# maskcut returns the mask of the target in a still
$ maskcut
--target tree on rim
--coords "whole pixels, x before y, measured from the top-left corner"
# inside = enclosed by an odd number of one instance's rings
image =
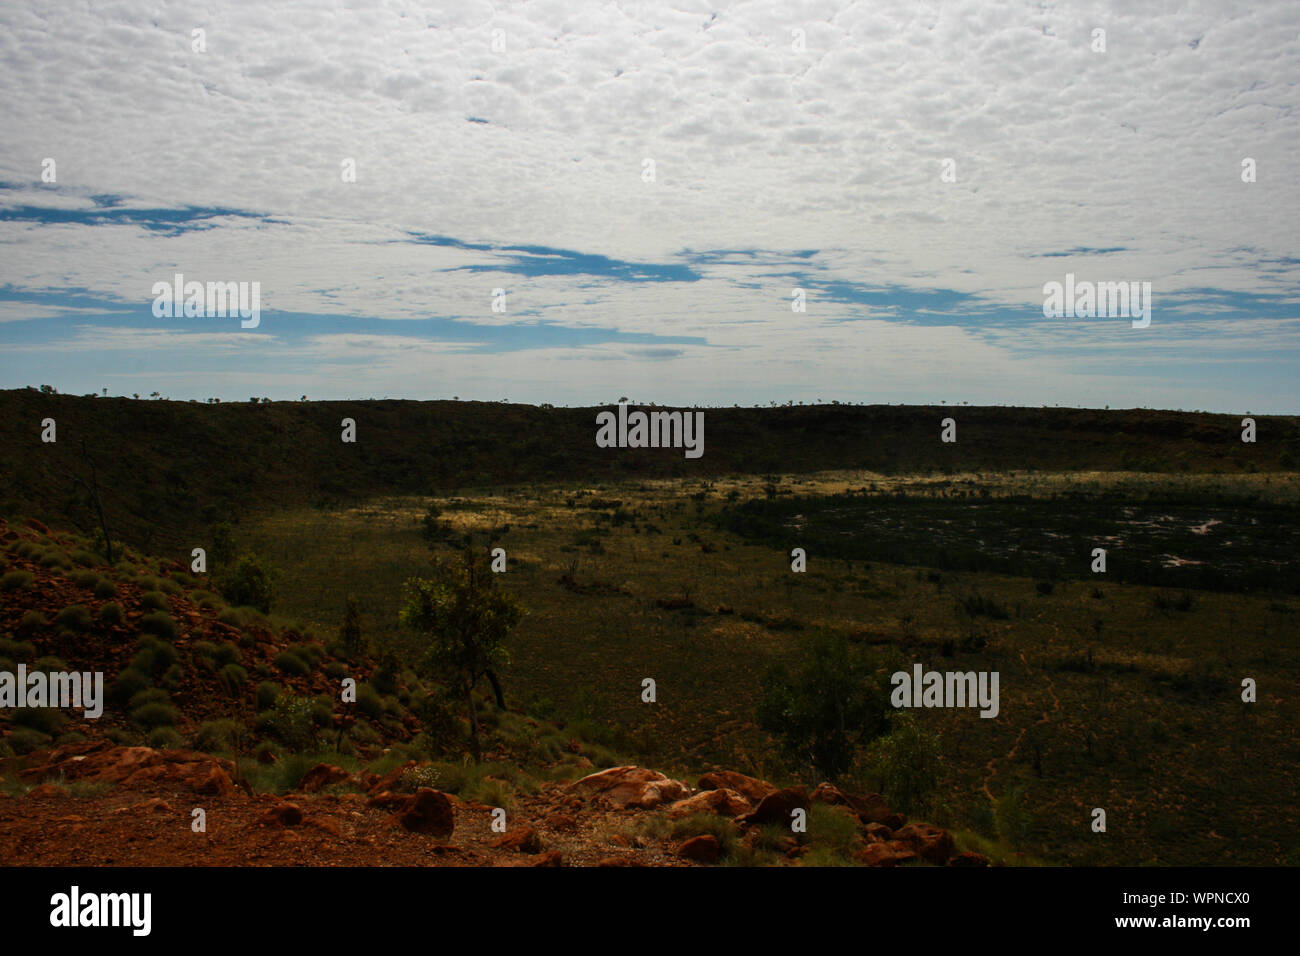
[[[479,559],[467,548],[458,562],[435,557],[432,577],[412,577],[404,583],[405,600],[400,616],[401,623],[414,629],[428,639],[427,666],[434,676],[446,681],[462,698],[468,711],[471,751],[476,762],[481,760],[478,722],[472,691],[485,675],[491,683],[498,706],[504,708],[504,698],[496,671],[509,660],[504,641],[525,612],[514,596],[499,589],[487,561]]]

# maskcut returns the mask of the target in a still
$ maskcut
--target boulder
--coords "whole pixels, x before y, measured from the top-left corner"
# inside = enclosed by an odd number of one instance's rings
[[[520,826],[506,833],[491,843],[491,848],[520,853],[538,854],[543,850],[540,838],[535,829],[530,826]]]
[[[350,776],[349,772],[338,766],[321,763],[313,767],[304,774],[300,781],[297,789],[304,793],[314,793],[330,785],[347,780]]]
[[[703,834],[691,838],[682,843],[677,850],[677,854],[683,858],[702,863],[715,863],[721,854],[721,847],[716,837],[711,834]]]
[[[633,806],[648,809],[681,799],[689,795],[689,788],[683,783],[651,770],[630,766],[621,766],[598,772],[584,777],[570,785],[571,789],[584,790],[597,795],[618,806]]]
[[[776,792],[778,788],[767,782],[732,771],[713,771],[702,776],[698,782],[698,788],[702,791],[724,789],[737,792],[752,804],[758,805],[766,796]]]
[[[896,830],[894,834],[894,839],[908,846],[919,856],[926,861],[935,865],[945,865],[953,851],[953,840],[950,834],[939,828],[923,824],[912,823]]]
[[[446,794],[431,788],[420,788],[408,801],[405,807],[395,815],[396,821],[405,829],[409,831],[434,835],[440,838],[448,838],[454,831],[454,811],[451,803]]]
[[[950,867],[986,867],[990,865],[989,858],[977,852],[969,851],[965,851],[952,856],[946,864]]]
[[[754,811],[738,819],[740,826],[747,827],[769,823],[779,823],[788,827],[792,820],[792,811],[798,808],[807,809],[809,802],[808,793],[801,787],[778,790],[769,794],[762,799]]]
[[[892,867],[912,857],[911,852],[900,852],[890,843],[877,842],[870,843],[856,854],[856,859],[865,865],[876,867]]]
[[[697,813],[711,813],[733,818],[752,811],[753,805],[738,792],[730,789],[713,789],[703,791],[691,797],[674,802],[668,809],[669,817],[678,818]]]
[[[300,807],[295,804],[284,802],[268,808],[257,821],[264,825],[279,827],[295,827],[303,822],[303,813]]]

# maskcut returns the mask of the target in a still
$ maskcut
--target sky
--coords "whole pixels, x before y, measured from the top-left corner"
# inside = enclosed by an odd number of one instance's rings
[[[0,389],[48,384],[63,392],[201,399],[452,398],[575,405],[635,402],[712,405],[831,402],[1157,407],[1227,412],[1296,413],[1300,330],[1300,3],[1265,3],[695,2],[169,3],[128,0],[94,5],[5,1],[0,14]],[[1045,316],[1045,285],[1074,281],[1150,283],[1150,324],[1137,328],[1128,316]],[[246,329],[239,315],[155,315],[155,284],[184,281],[257,283],[258,324]]]

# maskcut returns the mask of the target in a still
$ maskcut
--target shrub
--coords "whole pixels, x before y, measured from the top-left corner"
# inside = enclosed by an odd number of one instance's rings
[[[294,676],[305,676],[310,674],[310,666],[297,654],[289,650],[285,650],[276,655],[273,660],[273,664],[284,674]]]
[[[978,593],[974,593],[962,599],[959,606],[971,617],[984,616],[998,620],[1007,620],[1010,616],[1010,612],[995,600]]]
[[[27,636],[44,627],[48,624],[47,620],[43,614],[38,611],[32,610],[25,612],[19,624],[15,630],[15,633],[22,636]]]
[[[1011,847],[1021,847],[1029,837],[1032,821],[1030,816],[1023,806],[1023,788],[1013,787],[997,799],[994,808],[994,817],[999,838]]]
[[[248,673],[243,667],[237,664],[232,663],[223,666],[218,675],[220,682],[231,697],[236,697],[248,681]]]
[[[93,571],[82,570],[75,571],[69,576],[73,583],[80,587],[91,589],[95,587],[101,579],[100,575]]]
[[[193,650],[213,665],[222,666],[239,662],[242,657],[237,646],[226,642],[218,643],[203,640],[193,643]]]
[[[0,579],[0,591],[13,591],[31,586],[34,579],[33,575],[29,572],[21,570],[7,572]]]
[[[368,683],[362,683],[357,686],[356,702],[358,709],[367,716],[373,719],[377,719],[383,714],[383,702],[377,691]]]
[[[174,706],[158,701],[143,704],[131,712],[131,719],[136,723],[148,729],[164,726],[172,726],[178,721],[180,714]]]
[[[54,622],[56,626],[77,633],[82,633],[90,629],[93,622],[89,611],[84,605],[74,604],[64,608],[57,614]]]
[[[16,728],[7,736],[6,741],[16,754],[27,754],[47,746],[50,740],[49,736],[31,728],[21,726]]]
[[[123,613],[121,607],[117,603],[109,602],[101,606],[99,613],[99,618],[102,623],[109,625],[115,625],[121,622],[123,618]]]
[[[165,611],[169,610],[169,603],[166,595],[159,591],[146,591],[141,597],[140,602],[141,606],[147,609]]]
[[[272,708],[280,695],[280,688],[274,683],[267,681],[259,683],[256,689],[255,696],[256,704],[259,710],[266,710]]]
[[[766,730],[778,736],[787,755],[826,778],[834,779],[846,773],[855,763],[859,746],[877,736],[887,728],[885,715],[889,697],[877,674],[872,673],[863,659],[855,655],[844,637],[830,632],[814,633],[803,656],[800,670],[791,678],[780,664],[769,669],[763,683],[763,694],[757,709],[758,722]]]
[[[151,682],[148,674],[133,667],[128,667],[119,673],[108,689],[107,694],[109,701],[119,708],[125,708],[130,700],[138,693],[148,688]]]
[[[157,635],[167,641],[175,640],[177,632],[175,623],[167,613],[156,611],[145,615],[141,620],[140,627],[145,633]]]
[[[261,559],[254,555],[245,555],[240,558],[233,571],[222,584],[222,591],[233,604],[251,606],[264,614],[269,613],[274,597],[274,570]]]
[[[50,736],[56,734],[63,725],[66,719],[64,714],[56,708],[48,707],[20,707],[13,710],[13,720],[15,725],[28,728]]]
[[[71,557],[74,562],[84,567],[92,567],[100,564],[101,560],[100,556],[90,550],[82,549],[77,549],[72,552]]]
[[[137,670],[151,675],[164,671],[177,662],[177,652],[173,646],[152,635],[144,634],[137,641],[137,653],[133,656],[130,666]]]
[[[131,696],[127,706],[133,709],[148,703],[159,702],[166,703],[170,703],[170,696],[166,691],[158,688],[146,688]]]
[[[102,600],[116,596],[117,590],[115,583],[110,579],[102,576],[93,588],[93,593],[96,598]]]
[[[0,656],[18,660],[28,660],[35,656],[36,651],[34,645],[25,641],[17,641],[7,638],[0,638]]]
[[[317,733],[313,712],[313,701],[307,697],[285,694],[280,697],[272,709],[258,716],[260,728],[271,733],[292,751],[307,751],[315,745]]]
[[[247,737],[247,730],[241,723],[230,719],[209,720],[201,724],[194,736],[193,745],[196,749],[207,752],[235,752]]]
[[[158,749],[180,749],[184,747],[185,741],[178,732],[171,726],[158,726],[148,735],[147,740],[149,746]]]
[[[894,715],[890,733],[878,741],[873,753],[881,778],[883,792],[893,805],[907,810],[915,815],[927,812],[938,784],[941,769],[939,737],[921,727],[911,713],[899,712]]]
[[[345,655],[350,658],[355,658],[364,651],[365,647],[358,604],[354,596],[349,595],[346,601],[343,621],[339,633],[339,639]]]

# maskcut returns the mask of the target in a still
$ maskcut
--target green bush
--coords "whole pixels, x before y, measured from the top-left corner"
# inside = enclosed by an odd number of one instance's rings
[[[24,727],[52,736],[58,732],[65,722],[65,715],[56,708],[48,707],[20,707],[13,710],[13,720],[16,725]]]
[[[273,660],[273,665],[286,675],[297,676],[305,676],[310,674],[310,667],[302,658],[292,651],[286,650],[276,655]]]
[[[22,755],[47,747],[51,739],[48,735],[27,727],[16,727],[7,737],[6,741],[15,753]]]
[[[177,659],[177,651],[172,645],[149,634],[144,634],[137,641],[137,653],[133,656],[130,666],[137,670],[151,675],[160,673],[175,664]]]
[[[110,579],[102,576],[93,588],[93,593],[96,598],[102,600],[116,596],[117,590],[115,583]]]
[[[170,696],[165,690],[158,688],[145,688],[131,696],[127,707],[134,709],[149,703],[159,702],[164,703],[170,703]]]
[[[882,792],[893,806],[909,811],[914,815],[923,815],[930,810],[941,772],[940,743],[937,735],[921,727],[911,713],[899,712],[893,716],[891,732],[879,740],[874,748],[875,764],[881,778]]]
[[[193,744],[196,749],[207,752],[235,752],[247,737],[247,730],[241,723],[230,719],[220,719],[203,722],[195,734]]]
[[[256,704],[259,710],[268,710],[274,706],[280,695],[280,690],[279,686],[272,682],[264,681],[257,686],[255,694]]]
[[[247,683],[248,679],[247,670],[238,664],[231,663],[225,665],[219,672],[218,677],[226,691],[232,697],[236,697]]]
[[[109,602],[101,606],[99,613],[99,618],[102,623],[109,625],[115,625],[120,623],[123,618],[123,613],[121,607],[117,603]]]
[[[356,702],[358,709],[367,716],[373,719],[377,719],[383,714],[383,701],[377,691],[368,683],[362,683],[357,686]]]
[[[148,746],[158,749],[184,749],[185,742],[181,735],[171,726],[158,726],[147,736]]]
[[[25,641],[17,641],[7,638],[0,637],[0,655],[17,660],[25,661],[34,657],[36,652],[33,644]]]
[[[44,615],[38,611],[32,610],[25,612],[16,629],[15,633],[22,636],[27,636],[47,626],[48,622]]]
[[[272,709],[259,715],[258,721],[260,729],[273,735],[292,751],[301,752],[309,750],[317,743],[317,729],[313,714],[313,703],[311,698],[284,693],[277,701]]]
[[[169,610],[169,603],[166,595],[159,591],[147,591],[141,597],[140,602],[141,606],[147,609],[165,611]]]
[[[86,570],[75,571],[69,576],[73,583],[80,587],[92,589],[99,583],[101,577],[97,572]]]
[[[34,579],[33,575],[29,572],[21,570],[7,572],[0,579],[0,591],[12,591],[24,588],[30,587]]]
[[[71,554],[72,560],[83,567],[91,567],[99,565],[102,559],[97,553],[84,549],[76,549]]]
[[[90,612],[84,605],[74,604],[63,608],[56,616],[54,624],[62,629],[78,633],[83,633],[92,627],[92,618]]]
[[[178,632],[175,623],[167,613],[156,611],[145,615],[141,620],[140,627],[144,632],[156,635],[167,641],[174,641]]]
[[[174,706],[160,702],[150,702],[131,711],[131,720],[148,729],[164,726],[172,726],[180,719],[180,714]]]
[[[232,604],[250,606],[265,614],[269,613],[274,597],[275,589],[274,584],[275,572],[269,565],[255,555],[244,555],[238,561],[233,571],[221,584],[222,591]]]
[[[125,708],[132,697],[150,686],[151,681],[148,674],[131,666],[120,672],[108,688],[107,695],[110,702],[120,708]]]

